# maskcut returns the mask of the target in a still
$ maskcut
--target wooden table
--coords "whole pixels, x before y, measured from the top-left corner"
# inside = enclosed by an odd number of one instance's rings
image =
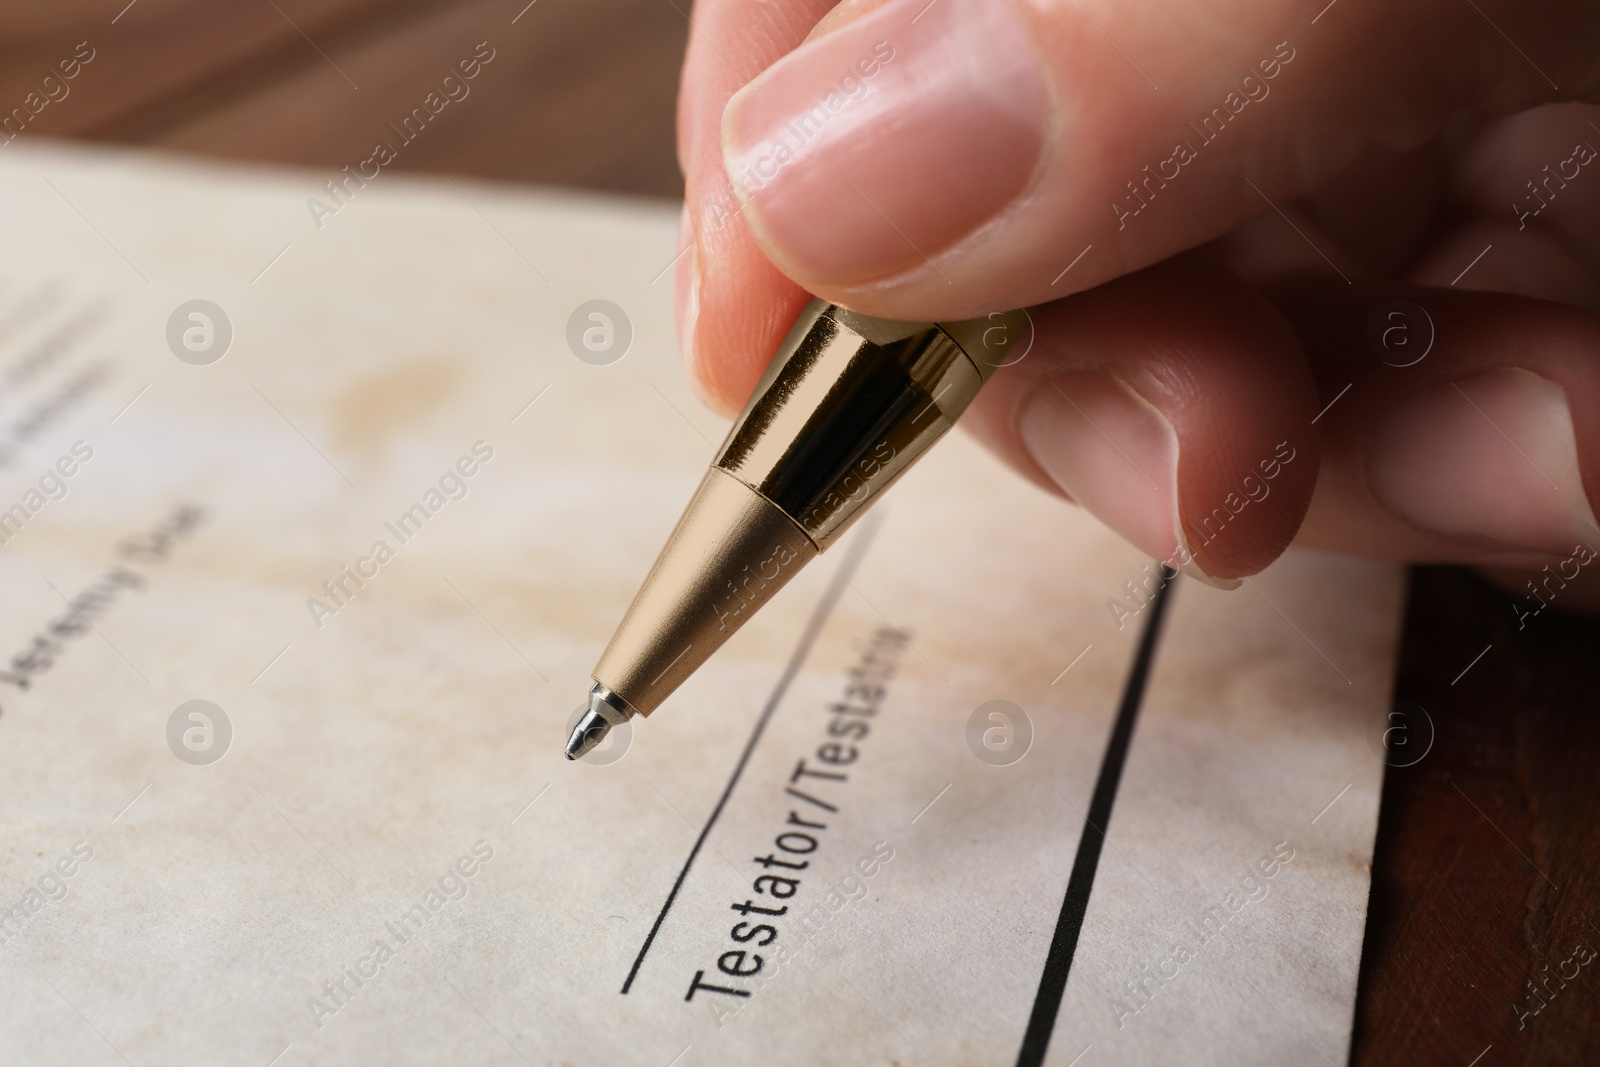
[[[34,115],[21,136],[87,138],[251,160],[338,168],[356,161],[481,41],[496,50],[468,97],[405,149],[398,169],[574,186],[669,199],[682,197],[672,137],[675,83],[687,34],[684,0],[394,0],[134,0],[11,3],[0,21],[0,107],[14,107],[84,41],[95,51],[63,98]],[[1421,762],[1387,772],[1351,1061],[1358,1064],[1600,1063],[1600,961],[1600,789],[1595,788],[1600,747],[1600,623],[1545,613],[1519,631],[1507,596],[1460,569],[1425,568],[1413,572],[1397,696],[1425,709],[1437,734]],[[1556,972],[1574,973],[1576,946],[1592,960],[1564,984]]]

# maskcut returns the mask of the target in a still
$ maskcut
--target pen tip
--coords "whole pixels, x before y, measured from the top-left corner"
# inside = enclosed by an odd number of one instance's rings
[[[565,747],[565,755],[568,760],[579,760],[599,746],[613,727],[625,724],[634,713],[629,705],[605,686],[595,682],[585,703],[581,707]]]
[[[576,724],[566,744],[565,755],[568,760],[576,760],[587,754],[600,744],[611,728],[611,723],[591,708],[585,711]]]

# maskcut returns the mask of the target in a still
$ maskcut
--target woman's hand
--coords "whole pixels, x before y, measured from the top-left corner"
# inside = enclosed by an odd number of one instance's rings
[[[681,342],[703,397],[726,412],[742,404],[808,293],[886,318],[947,320],[1028,305],[1036,328],[1031,350],[986,387],[965,422],[1010,465],[1089,509],[1144,551],[1222,584],[1261,570],[1291,542],[1394,559],[1469,562],[1528,576],[1600,540],[1592,502],[1600,496],[1600,106],[1600,8],[1590,0],[1391,0],[1194,0],[846,0],[703,0],[695,8],[678,125],[687,194],[678,294]]]

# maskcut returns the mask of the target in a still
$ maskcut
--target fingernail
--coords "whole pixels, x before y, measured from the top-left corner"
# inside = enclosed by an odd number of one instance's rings
[[[1158,411],[1117,380],[1096,370],[1068,374],[1045,382],[1022,411],[1018,429],[1029,454],[1061,490],[1146,554],[1175,565],[1189,554],[1180,547],[1177,508],[1178,436],[1170,423]]]
[[[1564,391],[1557,383],[1520,368],[1500,368],[1415,394],[1400,401],[1378,425],[1371,439],[1368,479],[1375,496],[1393,513],[1422,532],[1541,552],[1569,552],[1577,541],[1593,543],[1597,535],[1594,516],[1582,486],[1574,429]]]
[[[1047,84],[1025,27],[1004,0],[892,0],[863,17],[807,43],[774,65],[732,97],[723,116],[723,151],[728,173],[747,201],[746,216],[778,266],[803,281],[842,284],[882,277],[923,263],[992,217],[1021,193],[1034,172],[1050,126],[1052,112]]]
[[[697,258],[696,236],[692,216],[685,202],[680,219],[678,248],[688,247],[678,259],[674,273],[676,324],[680,355],[689,373],[690,381],[698,393],[702,388],[696,371],[693,342],[696,323],[698,318],[700,282]]]

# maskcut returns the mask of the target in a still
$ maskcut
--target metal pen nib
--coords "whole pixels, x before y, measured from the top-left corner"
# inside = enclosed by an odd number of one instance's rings
[[[565,755],[568,760],[578,760],[599,746],[613,727],[621,725],[631,717],[632,709],[619,697],[605,686],[595,683],[589,695],[588,705],[573,729],[565,748]]]
[[[586,710],[573,731],[565,747],[565,755],[568,760],[577,760],[598,746],[611,729],[611,724],[593,710]]]

